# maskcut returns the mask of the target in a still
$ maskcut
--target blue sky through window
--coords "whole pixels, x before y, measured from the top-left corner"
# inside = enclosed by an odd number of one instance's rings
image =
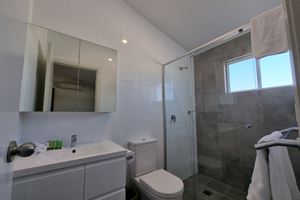
[[[261,84],[261,88],[266,88],[282,86],[291,85],[293,84],[292,72],[291,63],[289,52],[285,53],[265,57],[259,60],[259,67],[260,71],[257,72],[258,68],[256,64],[256,59],[252,57],[245,57],[244,59],[240,59],[233,62],[227,63],[227,82],[228,92],[233,92],[244,91],[248,90],[259,89]],[[261,81],[259,85],[258,74],[260,74]]]
[[[260,63],[261,79],[262,88],[276,87],[277,86],[292,85],[293,83],[292,75],[292,71],[289,52],[281,54],[266,57],[259,60]]]
[[[244,60],[230,64],[228,66],[229,86],[230,92],[234,92],[248,90],[256,89],[257,87],[257,74],[256,70],[255,59],[254,58],[251,58]]]

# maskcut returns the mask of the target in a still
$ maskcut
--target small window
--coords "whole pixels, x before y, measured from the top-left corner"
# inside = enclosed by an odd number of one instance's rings
[[[247,56],[226,62],[226,80],[227,92],[237,92],[251,90],[291,85],[293,84],[292,72],[291,63],[289,52],[271,56],[270,56],[257,60],[252,56]]]
[[[227,69],[228,87],[228,91],[231,92],[236,92],[241,91],[252,90],[257,88],[257,74],[255,62],[256,62],[254,58],[251,58],[247,57],[249,58],[244,58],[237,61],[231,62],[227,64]]]
[[[280,54],[263,58],[259,60],[260,71],[261,75],[261,86],[262,88],[266,88],[282,86],[291,85],[293,84],[291,62],[289,52],[281,54]]]

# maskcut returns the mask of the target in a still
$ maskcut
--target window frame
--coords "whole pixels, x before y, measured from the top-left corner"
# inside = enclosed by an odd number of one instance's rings
[[[259,59],[256,59],[252,53],[251,53],[230,59],[224,62],[224,69],[225,77],[224,75],[225,87],[225,93],[237,93],[251,91],[256,91],[266,89],[276,88],[292,86],[296,84],[295,83],[292,73],[292,84],[288,85],[284,85],[276,86],[272,87],[262,88],[262,85],[261,68]],[[257,84],[257,88],[246,90],[234,91],[230,91],[230,85],[229,78],[230,80],[229,69],[229,65],[232,64],[237,63],[248,59],[253,59],[255,60],[256,76]],[[292,68],[292,72],[293,74],[293,70]]]
[[[228,93],[235,93],[251,91],[258,90],[258,89],[261,84],[258,83],[262,81],[260,79],[258,76],[258,70],[257,66],[258,62],[254,57],[252,53],[249,54],[246,54],[241,56],[230,59],[224,62],[225,80],[225,92]],[[229,65],[232,64],[244,61],[244,60],[248,60],[246,59],[255,59],[256,77],[257,84],[257,88],[245,90],[235,91],[230,91],[230,82]]]

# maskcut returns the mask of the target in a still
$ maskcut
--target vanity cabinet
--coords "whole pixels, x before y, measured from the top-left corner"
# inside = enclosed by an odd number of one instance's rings
[[[100,161],[67,168],[21,177],[14,178],[13,185],[12,200],[125,200],[126,169],[126,161],[125,157],[117,157],[117,158]]]
[[[18,178],[14,180],[13,185],[12,200],[82,200],[83,196],[84,182],[84,166],[77,166],[79,167],[74,167],[60,170],[52,171],[40,174],[33,175],[28,177],[24,177]]]
[[[98,198],[90,199],[93,200],[124,200],[125,198],[125,189],[122,189],[104,196]]]
[[[115,191],[119,189],[124,188],[126,183],[126,176],[124,176],[126,173],[126,162],[124,157],[119,159],[109,160],[107,161],[94,163],[86,165],[85,172],[85,195],[84,199],[87,200],[109,193],[111,191]]]

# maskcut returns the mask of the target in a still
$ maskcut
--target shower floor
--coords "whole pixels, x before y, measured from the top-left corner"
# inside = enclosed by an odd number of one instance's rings
[[[196,200],[245,200],[246,198],[246,193],[242,191],[224,183],[220,181],[209,177],[200,173],[199,173],[195,175],[195,183],[194,181],[194,177],[191,177],[184,180],[184,195],[183,200],[193,200],[194,196],[196,195]],[[196,190],[196,194],[195,195],[194,192],[194,186]]]

